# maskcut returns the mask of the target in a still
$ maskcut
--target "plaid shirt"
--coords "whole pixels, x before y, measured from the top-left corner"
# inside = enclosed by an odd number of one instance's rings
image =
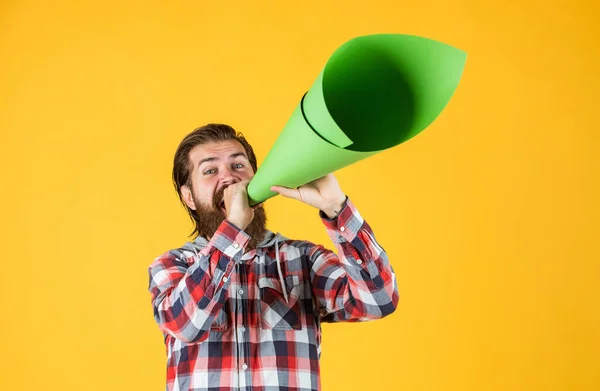
[[[340,256],[322,246],[305,241],[291,240],[269,231],[256,250],[244,251],[250,236],[225,219],[209,242],[200,237],[178,249],[170,251],[159,257],[149,267],[149,286],[155,319],[164,336],[167,357],[166,390],[171,391],[196,390],[212,390],[299,391],[320,390],[320,368],[321,322],[364,321],[385,317],[396,309],[399,296],[394,272],[382,247],[377,243],[370,227],[363,219],[348,197],[339,215],[330,220],[320,211],[319,215]]]

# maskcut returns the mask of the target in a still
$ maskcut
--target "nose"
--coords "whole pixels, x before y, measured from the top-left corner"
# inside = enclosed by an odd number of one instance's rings
[[[220,180],[221,184],[221,187],[226,187],[232,184],[239,182],[240,180],[234,173],[230,168],[225,166],[225,167],[221,168],[220,171],[221,176]]]

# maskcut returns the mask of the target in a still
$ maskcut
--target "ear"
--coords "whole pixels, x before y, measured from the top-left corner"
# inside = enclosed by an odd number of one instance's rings
[[[191,190],[187,185],[183,185],[180,189],[181,194],[184,201],[189,208],[196,211],[196,207],[194,202],[193,195]]]

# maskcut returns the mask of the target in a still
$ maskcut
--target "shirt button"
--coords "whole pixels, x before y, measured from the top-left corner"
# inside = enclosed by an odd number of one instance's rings
[[[246,370],[248,368],[247,364],[243,364],[242,367],[243,370]]]
[[[345,227],[343,225],[340,229],[341,232],[344,232],[345,231]]]
[[[243,326],[241,326],[240,329],[241,332],[245,332],[245,327]]]
[[[237,292],[241,295],[243,295],[244,291],[241,289]]]
[[[225,282],[227,281],[227,277],[223,277],[222,281]]]
[[[237,249],[238,247],[239,249],[239,244],[235,242],[233,243],[233,247]]]
[[[357,262],[357,264],[360,264],[358,265],[362,264],[363,261],[360,259],[358,259]]]

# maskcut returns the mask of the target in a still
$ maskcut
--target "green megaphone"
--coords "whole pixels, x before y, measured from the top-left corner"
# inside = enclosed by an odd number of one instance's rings
[[[399,34],[377,34],[353,38],[342,45],[332,55],[310,90],[305,94],[248,186],[249,204],[255,205],[277,195],[270,187],[276,185],[295,188],[349,165],[400,144],[415,136],[431,124],[440,114],[451,98],[461,78],[466,60],[466,53],[446,44],[422,37]]]

